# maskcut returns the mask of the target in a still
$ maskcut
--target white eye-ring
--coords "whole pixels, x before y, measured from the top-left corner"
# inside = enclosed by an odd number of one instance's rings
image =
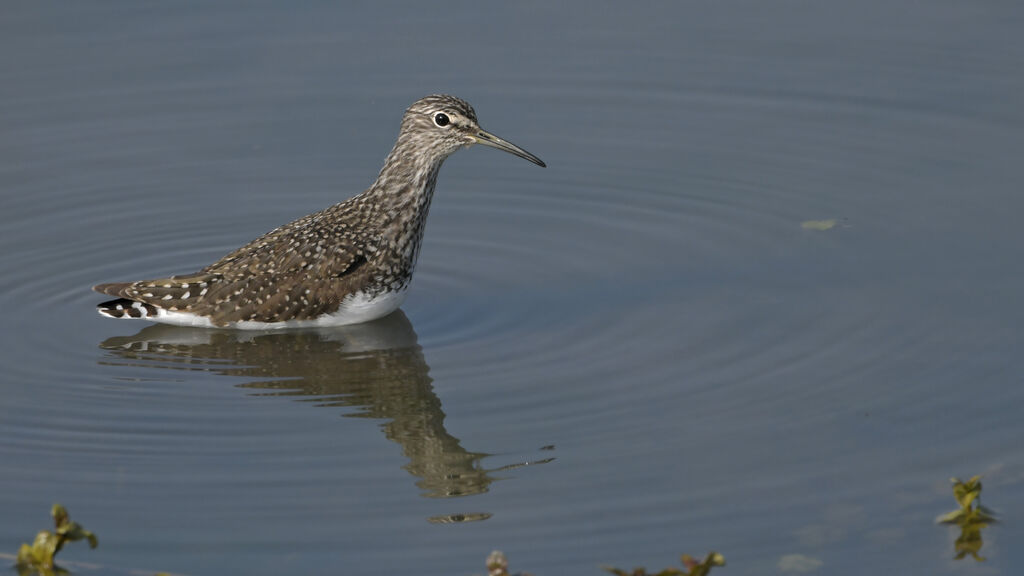
[[[437,126],[442,127],[446,126],[450,124],[450,118],[444,112],[438,112],[434,117],[434,121]]]

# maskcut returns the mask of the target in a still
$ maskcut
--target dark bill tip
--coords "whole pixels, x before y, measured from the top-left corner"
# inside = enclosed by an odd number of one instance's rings
[[[480,144],[508,152],[542,167],[546,167],[546,165],[541,159],[522,148],[498,137],[484,130],[480,130],[475,136],[475,141]]]

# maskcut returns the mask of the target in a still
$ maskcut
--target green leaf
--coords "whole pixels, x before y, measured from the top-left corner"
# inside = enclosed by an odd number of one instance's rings
[[[55,533],[45,530],[38,533],[32,545],[23,544],[19,551],[17,564],[29,567],[38,572],[54,573],[54,558],[66,542],[87,539],[92,549],[98,545],[98,539],[93,533],[83,528],[77,523],[71,522],[66,509],[61,504],[54,504],[50,511],[55,525]]]
[[[18,559],[18,563],[41,568],[49,568],[53,566],[53,560],[56,553],[59,548],[60,538],[50,531],[45,530],[38,533],[32,545],[23,544],[19,550]]]
[[[998,521],[996,514],[994,511],[980,504],[975,508],[975,512],[977,519],[977,521],[985,523],[997,523]]]
[[[947,524],[953,524],[958,523],[961,519],[966,517],[967,512],[962,509],[958,509],[938,516],[935,520],[936,523]]]
[[[970,511],[966,516],[962,523],[969,524],[985,525],[997,522],[997,519],[992,515],[982,510],[980,506]]]
[[[55,526],[58,530],[68,522],[68,514],[66,508],[59,503],[55,503],[51,509],[51,515],[55,522]]]
[[[979,498],[982,490],[982,484],[980,480],[980,476],[974,476],[966,482],[964,482],[956,478],[952,478],[954,496],[961,507],[965,509],[971,506],[974,501]]]
[[[91,532],[83,528],[76,522],[68,522],[59,533],[65,537],[69,541],[78,541],[84,539],[88,539],[91,548],[95,548],[98,544],[98,541],[95,535]]]
[[[41,550],[27,544],[23,543],[20,548],[17,557],[17,564],[22,565],[37,566],[41,566],[45,559],[41,553]]]

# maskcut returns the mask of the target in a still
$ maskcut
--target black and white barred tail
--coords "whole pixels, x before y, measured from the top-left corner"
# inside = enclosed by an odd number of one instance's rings
[[[155,306],[141,302],[131,300],[124,298],[120,298],[103,302],[97,305],[97,311],[102,315],[117,319],[133,319],[156,318],[158,315],[158,310]]]

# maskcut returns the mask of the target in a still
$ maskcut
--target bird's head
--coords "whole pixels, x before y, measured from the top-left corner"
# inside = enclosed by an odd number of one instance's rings
[[[431,95],[417,101],[408,108],[403,118],[400,140],[404,138],[416,149],[433,151],[444,158],[461,148],[479,144],[505,151],[530,161],[542,167],[546,166],[542,160],[523,149],[480,128],[474,109],[468,102],[450,95]]]

